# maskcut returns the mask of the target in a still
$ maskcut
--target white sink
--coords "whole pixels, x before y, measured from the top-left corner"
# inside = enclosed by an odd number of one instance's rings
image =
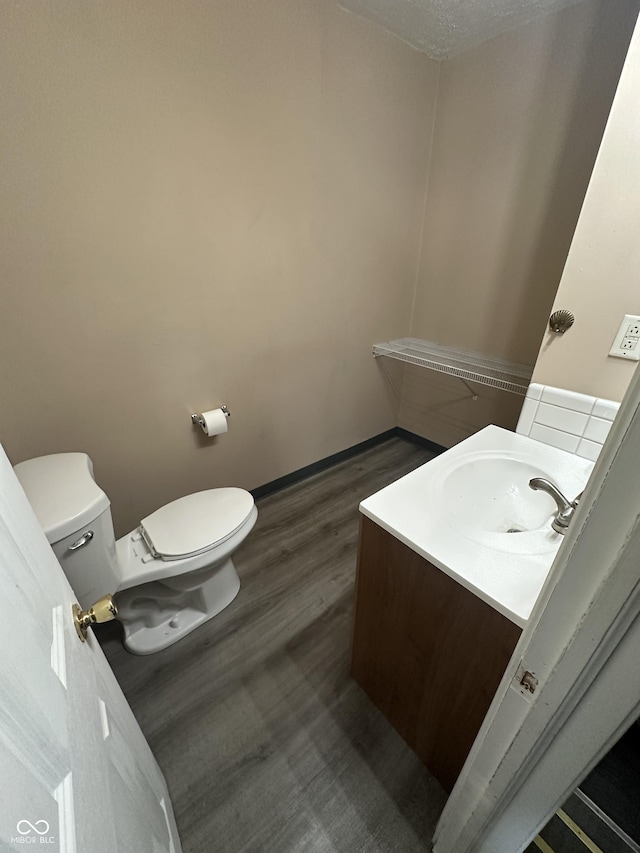
[[[504,551],[515,553],[542,553],[557,549],[562,537],[551,529],[551,521],[556,508],[555,502],[546,492],[530,490],[528,483],[534,476],[554,480],[553,466],[536,464],[524,452],[487,450],[462,454],[453,454],[448,463],[441,466],[432,484],[434,490],[441,490],[442,505],[446,512],[446,521],[454,530],[476,542]]]
[[[557,505],[547,493],[530,489],[528,483],[534,476],[551,480],[570,501],[583,490],[593,467],[590,461],[495,426],[489,426],[362,502],[360,511],[430,562],[444,571],[518,625],[525,624],[564,536],[552,531],[551,520]]]

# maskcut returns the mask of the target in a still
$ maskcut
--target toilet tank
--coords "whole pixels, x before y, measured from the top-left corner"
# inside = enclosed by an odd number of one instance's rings
[[[95,481],[91,459],[85,453],[64,453],[38,457],[20,463],[13,468],[82,608],[88,608],[105,593],[115,593],[120,583],[109,499]]]

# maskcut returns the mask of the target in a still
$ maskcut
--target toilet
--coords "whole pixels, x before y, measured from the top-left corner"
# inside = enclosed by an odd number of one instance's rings
[[[115,541],[109,498],[94,480],[92,460],[84,453],[61,453],[27,460],[16,465],[14,470],[51,545],[82,607],[86,609],[106,593],[113,593],[118,607],[118,619],[123,623],[125,647],[134,654],[150,654],[171,645],[217,614],[232,602],[241,587],[232,558],[233,553],[249,534],[257,519],[257,510],[251,493],[239,488],[218,488],[190,494],[165,505],[142,520],[136,529]]]

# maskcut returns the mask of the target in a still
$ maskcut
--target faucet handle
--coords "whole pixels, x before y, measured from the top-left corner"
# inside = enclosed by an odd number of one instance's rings
[[[529,482],[529,487],[534,490],[544,491],[554,499],[558,508],[558,512],[564,512],[571,506],[571,502],[567,499],[553,483],[543,478],[536,477],[531,479]]]
[[[554,484],[543,478],[532,478],[529,482],[530,489],[543,491],[550,495],[555,501],[557,506],[557,511],[551,523],[553,530],[561,534],[565,533],[573,516],[573,514],[582,496],[582,492],[570,503]]]
[[[564,535],[568,526],[571,515],[574,510],[572,505],[554,484],[543,478],[532,478],[529,482],[530,489],[544,491],[555,501],[557,509],[551,522],[552,529],[557,533]]]

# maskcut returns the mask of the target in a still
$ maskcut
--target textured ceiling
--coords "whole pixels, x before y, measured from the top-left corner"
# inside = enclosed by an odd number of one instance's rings
[[[555,11],[574,4],[580,0],[338,0],[340,6],[375,22],[434,59],[443,59],[456,55],[493,37]]]

